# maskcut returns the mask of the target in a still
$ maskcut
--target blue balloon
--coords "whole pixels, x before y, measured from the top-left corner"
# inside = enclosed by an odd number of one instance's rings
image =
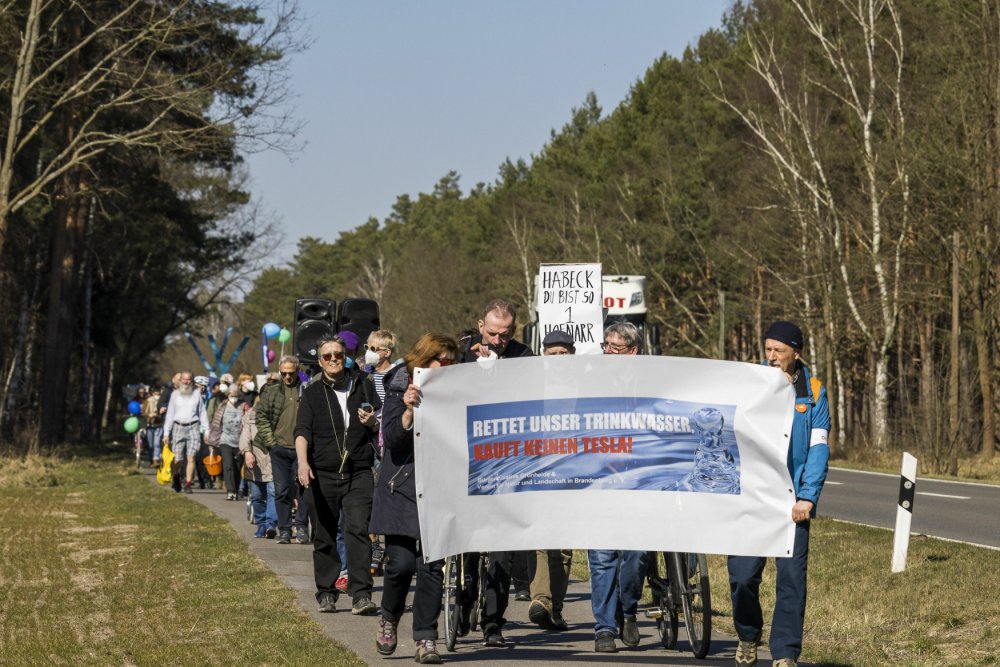
[[[270,322],[263,325],[263,331],[265,335],[268,339],[277,337],[280,333],[281,328],[276,323]]]
[[[138,401],[132,400],[128,405],[128,409],[131,414],[136,416],[140,414],[141,410],[141,405]]]

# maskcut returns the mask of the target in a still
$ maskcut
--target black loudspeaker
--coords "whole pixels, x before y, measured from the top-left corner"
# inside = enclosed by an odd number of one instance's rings
[[[367,340],[368,336],[374,331],[380,329],[379,305],[376,301],[366,298],[350,298],[340,301],[337,318],[338,331],[351,331],[358,337],[358,352],[360,353]]]
[[[318,364],[317,343],[323,335],[333,333],[335,329],[336,313],[336,304],[333,300],[317,298],[300,298],[295,301],[295,324],[293,344],[293,349],[303,364]]]

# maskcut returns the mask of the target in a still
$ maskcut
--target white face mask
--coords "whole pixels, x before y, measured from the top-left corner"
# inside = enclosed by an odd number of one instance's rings
[[[365,365],[376,366],[380,363],[381,358],[378,352],[374,352],[370,350],[366,350],[365,355]]]
[[[218,389],[218,391],[222,394],[227,394],[229,387],[230,386],[226,383],[220,383]]]
[[[254,391],[255,387],[254,383],[251,381],[247,381],[242,384],[242,389],[244,393],[249,393]]]

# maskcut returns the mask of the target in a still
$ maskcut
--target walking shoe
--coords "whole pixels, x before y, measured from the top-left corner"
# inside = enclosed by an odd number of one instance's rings
[[[610,632],[605,631],[598,633],[595,637],[595,652],[606,653],[613,653],[617,651],[614,635]]]
[[[525,590],[520,590],[515,592],[514,599],[516,601],[530,601],[531,599],[530,592]]]
[[[415,661],[420,664],[440,664],[442,660],[436,648],[435,640],[431,639],[425,640],[416,640],[415,643],[416,646]]]
[[[271,525],[266,525],[265,531],[265,535],[267,539],[274,539],[277,533],[275,526]]]
[[[380,616],[376,638],[376,648],[381,655],[391,655],[396,650],[397,644],[397,623],[387,620],[384,616]]]
[[[309,544],[311,540],[310,539],[308,530],[307,526],[303,525],[304,526],[296,526],[296,539],[297,543],[302,544]]]
[[[529,620],[537,625],[541,628],[547,630],[553,629],[553,621],[551,612],[547,605],[540,600],[533,600],[529,606],[528,613]]]
[[[353,603],[351,613],[354,615],[372,615],[377,613],[377,607],[368,596],[357,598]]]
[[[562,616],[560,612],[552,612],[552,630],[561,632],[569,630],[568,625]]]
[[[276,544],[291,544],[291,534],[289,530],[279,531]]]
[[[736,651],[735,662],[735,667],[754,667],[757,663],[757,652],[758,642],[754,640],[748,641],[740,640]]]
[[[783,659],[778,659],[773,662],[773,667],[797,667],[797,663],[794,659],[788,658],[781,658]]]
[[[263,525],[259,525],[256,530],[254,534],[254,538],[264,538],[266,535],[266,527]]]
[[[640,636],[635,615],[625,615],[621,631],[621,638],[623,643],[627,646],[633,647],[638,645],[640,641]]]
[[[192,486],[191,482],[185,482],[184,487],[184,493],[187,494],[192,494],[193,492]]]
[[[346,575],[342,575],[336,580],[335,584],[335,588],[340,591],[346,593],[348,589],[348,579]]]
[[[499,627],[495,624],[489,624],[484,629],[484,637],[483,646],[492,647],[502,647],[506,646],[506,642]]]
[[[327,592],[322,592],[318,598],[320,612],[328,613],[332,613],[336,612],[336,597],[333,593]]]
[[[226,500],[229,501],[233,501],[237,499],[235,493],[229,492],[227,494]]]

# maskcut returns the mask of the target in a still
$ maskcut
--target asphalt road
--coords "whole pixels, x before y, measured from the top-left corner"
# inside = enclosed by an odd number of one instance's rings
[[[1000,486],[922,478],[917,477],[911,529],[912,533],[960,541],[1000,549]],[[874,526],[892,529],[895,525],[899,487],[899,475],[895,475],[831,468],[821,496],[818,515]]]

